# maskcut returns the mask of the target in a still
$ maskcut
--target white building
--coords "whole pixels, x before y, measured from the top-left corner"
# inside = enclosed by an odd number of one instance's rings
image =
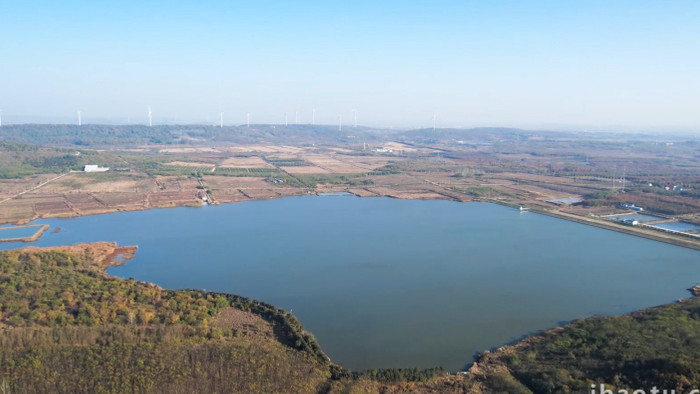
[[[105,172],[109,170],[109,167],[99,167],[99,165],[85,165],[84,168],[84,172]]]

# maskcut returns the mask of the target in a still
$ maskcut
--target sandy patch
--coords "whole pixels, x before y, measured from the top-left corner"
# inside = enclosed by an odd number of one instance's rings
[[[393,150],[395,152],[401,152],[399,151],[408,152],[415,152],[418,150],[416,149],[404,144],[396,142],[389,142],[384,144],[383,145],[384,148]]]

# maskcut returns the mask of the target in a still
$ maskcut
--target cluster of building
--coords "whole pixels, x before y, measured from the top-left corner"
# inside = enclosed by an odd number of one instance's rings
[[[86,172],[104,172],[109,171],[109,167],[101,167],[98,165],[85,165],[83,171]]]
[[[635,206],[633,203],[623,203],[622,205],[621,203],[621,208],[626,209],[628,209],[641,212],[642,211],[644,211],[644,208]]]
[[[654,185],[653,183],[648,183],[649,188],[650,187],[659,187],[667,191],[678,191],[691,190],[686,187],[685,187],[678,185],[666,185],[662,186],[658,185]]]

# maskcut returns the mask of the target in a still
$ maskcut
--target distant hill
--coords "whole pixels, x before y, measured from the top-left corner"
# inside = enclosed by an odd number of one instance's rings
[[[361,128],[348,128],[342,131],[333,126],[291,125],[287,126],[275,125],[229,126],[220,127],[208,125],[156,125],[152,127],[141,125],[81,125],[18,124],[20,125],[3,125],[0,129],[0,141],[58,147],[89,147],[94,148],[139,146],[144,145],[209,145],[223,142],[245,144],[261,143],[276,144],[342,144],[350,142],[373,141],[380,130]]]
[[[572,140],[605,141],[656,140],[659,135],[624,133],[583,133],[491,127],[484,127],[467,129],[445,128],[438,129],[390,130],[380,128],[356,127],[348,126],[339,131],[337,126],[327,125],[288,125],[254,124],[249,127],[245,126],[183,125],[105,125],[89,124],[80,126],[61,124],[17,124],[0,126],[0,141],[56,147],[85,148],[112,148],[151,145],[214,145],[222,143],[249,144],[287,144],[299,146],[308,145],[335,145],[371,143],[388,140],[403,140],[424,144],[465,142],[469,143],[478,142],[541,140]]]

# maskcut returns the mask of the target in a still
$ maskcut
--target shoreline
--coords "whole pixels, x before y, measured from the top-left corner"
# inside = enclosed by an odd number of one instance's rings
[[[681,236],[628,226],[623,226],[613,222],[608,222],[567,213],[535,207],[529,207],[528,211],[573,222],[631,235],[690,249],[700,250],[700,240],[696,241]],[[44,215],[1,224],[12,224],[18,226],[26,225],[32,221],[39,219],[68,218],[123,212],[132,212],[166,208],[189,207],[197,208],[207,205],[179,204],[170,205],[147,207],[142,207],[135,209],[117,209],[111,210],[107,209],[92,212],[54,215]],[[340,191],[356,197],[384,197],[409,200],[449,200],[459,202],[488,202],[516,209],[523,204],[507,202],[502,200],[490,198],[459,199],[453,196],[442,195],[443,198],[419,198],[403,197],[389,194],[370,196],[356,193],[347,188]],[[0,242],[32,242],[37,240],[46,229],[42,229],[37,235],[30,237],[0,240]],[[248,200],[217,203],[218,204],[231,204],[240,202],[270,200],[269,198],[252,198]],[[318,191],[312,194],[319,196],[325,192]],[[280,196],[272,199],[287,197],[291,196]]]

